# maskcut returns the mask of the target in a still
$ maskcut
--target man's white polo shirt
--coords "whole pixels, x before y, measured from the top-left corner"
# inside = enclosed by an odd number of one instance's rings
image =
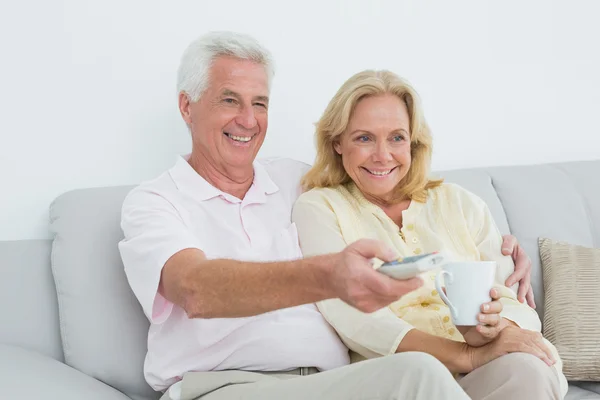
[[[130,192],[124,202],[122,212],[122,226],[125,236],[119,247],[129,282],[151,323],[148,339],[148,349],[144,369],[146,380],[156,390],[163,390],[180,380],[185,372],[236,369],[257,371],[284,370],[311,365],[323,370],[349,364],[347,349],[313,304],[289,308],[246,318],[216,319],[189,319],[183,310],[164,299],[157,291],[162,268],[167,260],[178,251],[188,248],[199,248],[211,259],[226,258],[250,261],[277,261],[301,258],[295,225],[290,220],[292,207],[300,192],[299,180],[307,168],[305,164],[287,158],[254,162],[254,181],[243,201],[223,192],[208,183],[187,163],[187,157],[180,157],[172,168],[155,179],[140,185]]]

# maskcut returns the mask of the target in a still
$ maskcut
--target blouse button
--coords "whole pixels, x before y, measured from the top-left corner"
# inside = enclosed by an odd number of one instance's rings
[[[455,331],[455,330],[454,328],[450,328],[448,331],[448,332],[450,335],[454,335]]]
[[[416,249],[412,252],[417,255],[421,254],[422,250],[419,248]]]
[[[413,224],[408,224],[406,227],[409,231],[413,231],[414,230],[414,226]]]
[[[444,316],[443,321],[444,323],[448,323],[450,319],[448,316]]]
[[[418,238],[414,237],[412,238],[412,242],[416,244],[417,242],[418,244]]]
[[[431,293],[432,296],[436,296],[438,294],[437,290],[433,290]]]

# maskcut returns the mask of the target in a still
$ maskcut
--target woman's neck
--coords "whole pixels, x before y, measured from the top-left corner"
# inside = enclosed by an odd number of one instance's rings
[[[393,202],[389,200],[376,197],[365,194],[363,194],[368,201],[382,209],[391,220],[393,221],[401,228],[403,223],[402,219],[402,215],[403,211],[409,208],[411,203],[411,199],[405,199],[398,202]]]

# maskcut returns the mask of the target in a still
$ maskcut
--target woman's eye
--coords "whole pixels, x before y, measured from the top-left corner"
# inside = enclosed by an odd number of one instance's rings
[[[392,140],[396,142],[399,142],[404,140],[404,137],[401,135],[395,135]]]
[[[369,137],[365,135],[360,135],[362,136],[357,137],[357,140],[360,142],[367,142],[369,141]]]

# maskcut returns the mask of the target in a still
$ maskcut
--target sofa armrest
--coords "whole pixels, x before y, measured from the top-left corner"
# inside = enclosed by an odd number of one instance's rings
[[[132,400],[115,389],[56,360],[40,354],[14,346],[0,344],[0,386],[2,394],[1,398],[30,400],[45,399],[78,400],[84,399],[89,400]]]

